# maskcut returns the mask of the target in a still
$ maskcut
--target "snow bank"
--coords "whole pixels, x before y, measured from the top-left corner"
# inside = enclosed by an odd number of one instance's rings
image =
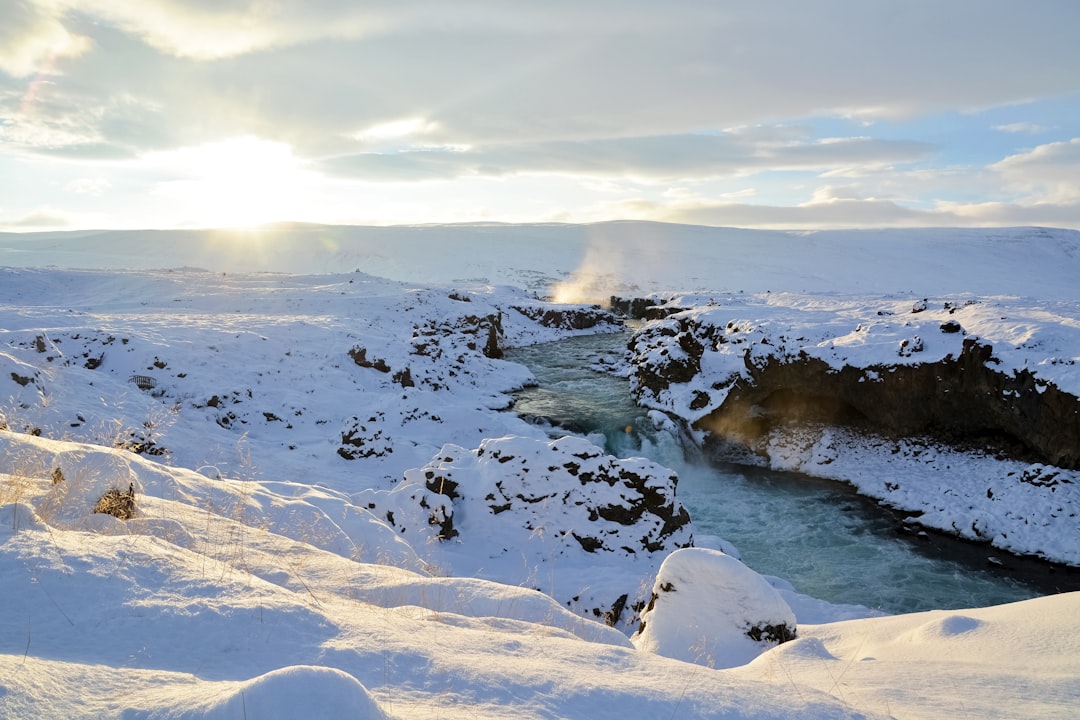
[[[447,444],[426,466],[405,472],[404,480],[391,491],[368,490],[354,495],[355,502],[380,515],[414,545],[432,548],[431,559],[449,573],[538,588],[581,614],[631,629],[636,626],[637,612],[647,602],[641,591],[668,552],[693,543],[689,514],[675,496],[677,479],[672,472],[642,458],[619,459],[606,455],[588,440],[567,436],[554,441],[512,437],[485,440],[474,451]]]
[[[255,504],[213,503],[241,485],[133,457],[129,465],[141,517],[169,520],[184,530],[181,544],[151,524],[117,520],[110,528],[53,526],[35,510],[53,490],[50,467],[104,466],[99,456],[125,455],[123,451],[4,432],[0,466],[0,641],[0,715],[7,717],[94,717],[195,718],[340,716],[413,718],[452,715],[493,718],[591,717],[688,714],[706,718],[852,718],[860,715],[824,693],[808,690],[798,693],[758,680],[730,682],[708,670],[633,649],[618,631],[574,615],[541,593],[470,578],[435,577],[384,564],[369,563],[316,547],[299,524],[266,525]],[[291,484],[248,481],[268,515],[295,502]],[[47,459],[36,471],[22,462],[13,475],[11,457]]]
[[[1080,593],[1066,593],[1007,605],[956,612],[936,611],[799,628],[799,638],[765,654],[732,674],[751,680],[781,676],[801,687],[814,687],[869,712],[888,713],[891,717],[929,720],[944,717],[975,717],[1072,718],[1075,712],[1077,661],[1076,636]]]
[[[261,720],[291,720],[297,718],[355,718],[359,720],[385,720],[389,717],[358,681],[347,673],[331,668],[312,666],[292,666],[275,670],[242,683],[217,683],[202,689],[199,697],[188,696],[175,706],[143,712],[127,712],[124,717],[131,718],[190,720],[231,720],[235,718],[257,718]]]
[[[796,631],[795,614],[769,582],[734,558],[719,551],[697,548],[674,551],[664,560],[652,589],[652,599],[643,614],[640,630],[633,638],[634,645],[641,650],[717,668],[727,668],[746,664],[770,647],[794,638]]]

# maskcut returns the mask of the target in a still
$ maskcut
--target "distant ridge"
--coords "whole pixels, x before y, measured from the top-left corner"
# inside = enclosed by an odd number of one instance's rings
[[[669,290],[792,291],[855,293],[961,293],[1027,296],[1033,292],[1044,299],[1079,300],[1080,231],[1038,227],[994,228],[928,228],[813,231],[778,231],[632,221],[607,221],[590,224],[531,223],[527,224],[479,223],[397,226],[349,226],[285,222],[256,229],[111,230],[0,234],[0,266],[125,269],[202,268],[218,272],[272,272],[319,274],[359,271],[404,282],[510,284],[540,291],[579,272],[597,292],[638,293]]]

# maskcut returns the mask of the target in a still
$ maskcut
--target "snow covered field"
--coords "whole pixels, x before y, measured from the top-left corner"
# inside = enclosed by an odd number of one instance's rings
[[[741,310],[786,323],[796,308],[809,330],[889,303],[909,306],[924,296],[977,299],[963,320],[983,337],[999,332],[1038,349],[1002,356],[1074,392],[1080,298],[1080,233],[1039,229],[795,234],[623,223],[594,226],[473,226],[379,229],[284,227],[268,234],[227,232],[4,235],[0,241],[0,436],[0,673],[0,717],[484,717],[1071,717],[1080,701],[1080,593],[1065,594],[1000,607],[886,617],[837,607],[829,623],[801,624],[800,608],[828,611],[714,550],[685,547],[693,536],[668,471],[643,460],[614,460],[577,437],[557,441],[505,411],[509,391],[530,380],[527,369],[498,359],[498,348],[607,329],[576,330],[536,293],[578,300],[614,293],[672,291],[741,295]],[[874,459],[834,439],[829,463],[820,440],[789,456],[792,467],[848,479],[862,472],[872,495]],[[926,354],[941,351],[921,329],[882,324],[863,336],[822,346],[822,352],[896,359],[897,332],[923,334]],[[1080,541],[1074,519],[1026,540],[1071,563]],[[134,517],[123,519],[95,511],[102,497],[133,498]],[[1061,473],[1053,494],[1074,513],[1073,475]],[[771,639],[779,625],[796,625],[796,640],[778,645]],[[1046,504],[1036,504],[1031,518],[1045,520]],[[1007,500],[1011,511],[1032,500]]]

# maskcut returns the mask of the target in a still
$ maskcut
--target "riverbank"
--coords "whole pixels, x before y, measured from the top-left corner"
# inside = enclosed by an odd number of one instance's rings
[[[1031,555],[1071,566],[1080,565],[1080,471],[1053,465],[1052,457],[1068,464],[1080,443],[1078,390],[1080,379],[1075,349],[1080,346],[1080,311],[1071,303],[1049,304],[1014,298],[906,299],[775,293],[761,295],[664,297],[665,316],[646,325],[631,339],[628,371],[633,393],[643,405],[680,417],[703,443],[774,468],[843,481],[924,526],[1020,555]],[[1005,379],[1001,387],[982,381],[985,374]],[[983,348],[975,360],[970,348]]]
[[[533,422],[552,422],[551,435],[567,430],[586,435],[620,457],[643,455],[679,472],[678,492],[694,523],[698,545],[716,541],[702,535],[718,536],[729,553],[734,548],[754,570],[790,581],[800,592],[838,604],[858,604],[891,612],[987,605],[1080,588],[1080,571],[1036,558],[1021,557],[975,542],[928,530],[910,522],[907,515],[882,505],[845,482],[767,467],[760,457],[742,450],[735,459],[699,451],[693,440],[663,415],[637,405],[630,395],[624,353],[630,332],[573,338],[512,349],[506,357],[529,367],[539,383],[516,393],[514,411]],[[799,617],[815,617],[811,608],[803,606]]]

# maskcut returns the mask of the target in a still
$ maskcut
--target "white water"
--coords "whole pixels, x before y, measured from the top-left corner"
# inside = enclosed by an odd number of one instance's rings
[[[736,546],[744,562],[759,573],[780,577],[792,583],[798,591],[834,603],[858,604],[891,612],[979,607],[1030,598],[1042,594],[1038,588],[1002,574],[986,562],[988,550],[962,543],[935,543],[901,535],[899,521],[841,484],[793,474],[732,465],[714,466],[688,460],[681,440],[668,432],[657,431],[645,411],[632,402],[625,379],[589,369],[598,356],[622,356],[628,334],[581,337],[509,351],[506,358],[529,366],[540,385],[520,392],[514,408],[522,416],[542,418],[600,441],[600,432],[608,452],[622,457],[642,455],[676,470],[680,476],[679,495],[692,516],[697,536],[716,535]]]

